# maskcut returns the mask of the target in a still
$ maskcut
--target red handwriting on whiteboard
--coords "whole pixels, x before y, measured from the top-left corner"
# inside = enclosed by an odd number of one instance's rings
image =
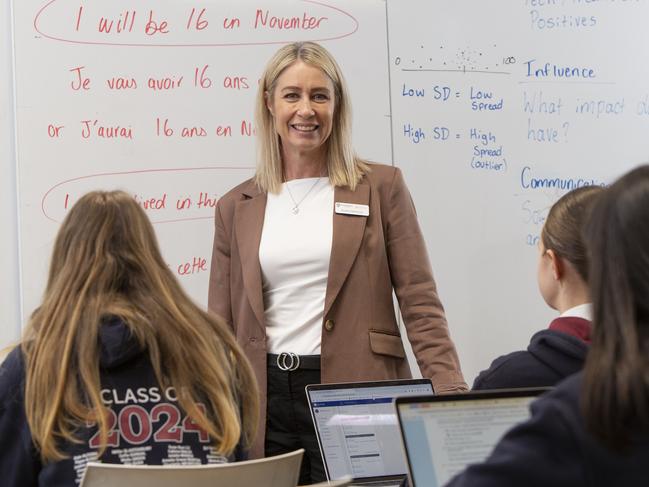
[[[83,77],[81,71],[86,67],[82,66],[70,69],[70,71],[76,75],[74,80],[71,83],[71,88],[76,91],[81,89],[86,90],[90,90],[90,79]]]
[[[204,65],[199,72],[199,67],[195,68],[194,77],[194,86],[206,89],[211,87],[212,83],[211,79],[206,75],[207,70],[210,65]]]
[[[130,9],[114,12],[106,12],[110,7],[115,8],[110,2],[86,2],[80,7],[78,3],[59,0],[48,0],[34,17],[34,29],[42,36],[53,40],[71,43],[132,46],[181,47],[206,46],[231,46],[277,44],[286,43],[286,37],[278,38],[277,34],[289,31],[301,35],[293,40],[313,40],[319,42],[347,37],[358,31],[359,23],[353,15],[324,1],[304,0],[297,3],[299,10],[293,13],[278,12],[267,8],[258,8],[247,12],[247,18],[241,15],[218,16],[206,8],[178,6],[178,2],[156,2],[152,0],[142,0],[138,2],[139,10]],[[249,30],[258,34],[252,39],[242,41],[239,37],[231,37],[234,31]],[[49,19],[70,19],[67,24]],[[196,35],[195,39],[184,37],[187,33]]]
[[[61,135],[62,129],[66,126],[62,125],[59,125],[49,124],[47,129],[48,133],[48,137],[53,138],[59,138]]]
[[[255,29],[267,28],[281,30],[307,30],[319,28],[321,22],[328,20],[328,17],[315,17],[304,12],[302,16],[282,17],[271,15],[269,9],[265,10],[257,9],[255,17],[254,26]]]
[[[225,125],[217,124],[213,129],[209,129],[210,131],[204,127],[199,125],[175,127],[169,119],[169,118],[162,119],[158,117],[156,120],[156,128],[155,132],[156,136],[169,138],[178,135],[182,138],[194,138],[205,137],[211,134],[215,135],[218,137],[231,137],[233,133],[231,125]]]
[[[181,263],[177,267],[177,273],[182,276],[185,275],[189,275],[207,271],[207,260],[202,257],[195,257],[190,261]]]
[[[182,83],[184,79],[184,75],[177,78],[174,76],[167,76],[159,78],[149,77],[147,83],[147,87],[155,91],[168,90],[174,90],[181,87]]]
[[[106,80],[109,89],[114,90],[118,90],[137,89],[137,79],[130,77],[131,78],[125,77],[113,77]]]
[[[171,74],[169,75],[144,77],[146,80],[146,86],[153,91],[171,91],[182,87],[186,76],[182,75]],[[116,75],[106,79],[106,85],[109,90],[132,90],[138,88],[138,79],[132,76]],[[75,91],[84,90],[90,90],[91,79],[85,75],[86,66],[79,66],[68,70],[73,74],[73,78],[70,84],[71,89]],[[206,89],[212,87],[212,81],[207,74],[209,64],[194,68],[194,87]],[[224,88],[241,89],[248,89],[249,86],[247,77],[239,76],[232,77],[226,76],[223,83]]]
[[[206,8],[202,8],[198,13],[195,19],[196,9],[192,8],[187,22],[186,29],[189,30],[196,29],[194,30],[200,31],[208,27],[209,23],[204,17],[206,12]]]
[[[226,30],[231,30],[240,28],[241,24],[240,19],[235,17],[236,18],[231,18],[225,17],[223,20],[223,28]]]
[[[223,81],[223,87],[230,89],[238,89],[236,90],[244,89],[248,89],[250,88],[247,77],[231,76],[226,76]]]
[[[163,193],[163,194],[159,196],[155,196],[134,194],[133,197],[138,204],[145,210],[164,210],[166,207],[167,197],[167,193]]]
[[[186,138],[207,137],[207,132],[204,127],[198,126],[194,126],[192,127],[183,127],[181,130],[181,138]]]
[[[207,138],[215,137],[224,139],[238,137],[247,138],[256,136],[256,130],[250,120],[242,119],[239,126],[228,123],[219,122],[204,124],[186,120],[182,122],[174,121],[168,118],[157,117],[152,121],[139,120],[139,126],[134,127],[129,124],[119,123],[114,123],[98,119],[86,119],[78,121],[79,131],[64,131],[66,124],[47,123],[43,128],[49,139],[58,139],[74,137],[78,137],[83,140],[103,139],[112,141],[117,144],[121,141],[129,142],[136,139],[136,134],[153,135],[161,139],[170,138],[186,139]]]
[[[106,139],[134,139],[133,130],[130,126],[112,125],[106,125],[95,118],[94,120],[82,120],[81,123],[82,126],[81,131],[81,135],[83,139],[88,139],[95,137]]]
[[[225,164],[215,166],[149,169],[129,171],[98,173],[75,177],[61,181],[50,188],[43,196],[40,206],[45,217],[55,222],[61,222],[65,216],[66,212],[80,196],[93,189],[102,188],[130,188],[129,192],[149,215],[153,224],[196,220],[213,219],[215,206],[220,196],[219,192],[209,191],[214,177],[228,187],[253,174],[254,167],[238,165]],[[197,179],[203,187],[206,181],[210,181],[207,188],[196,189]]]
[[[116,19],[118,20],[106,18],[102,16],[99,21],[98,26],[98,32],[109,33],[115,28],[115,33],[128,32],[132,32],[136,15],[136,11],[129,11],[127,10]],[[80,7],[79,16],[77,20],[77,29],[81,19],[82,7]]]
[[[208,207],[215,208],[218,200],[216,197],[212,198],[211,199],[208,193],[200,192],[199,197],[199,199],[197,205],[199,208],[204,207]]]
[[[252,122],[248,120],[242,120],[240,127],[240,135],[243,136],[251,137],[256,135],[256,130],[253,126]]]
[[[164,20],[160,21],[154,20],[154,15],[153,10],[149,10],[149,18],[146,24],[145,29],[145,33],[150,36],[160,33],[161,34],[169,34],[168,22]]]

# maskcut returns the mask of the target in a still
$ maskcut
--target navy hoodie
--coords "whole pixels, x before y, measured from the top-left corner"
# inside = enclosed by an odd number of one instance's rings
[[[497,358],[487,370],[481,372],[475,380],[473,386],[473,390],[507,388],[552,386],[569,376],[581,370],[589,347],[589,340],[590,322],[584,319],[575,317],[559,317],[552,322],[549,329],[537,332],[532,338],[527,350],[514,352]]]
[[[78,443],[61,442],[61,449],[70,457],[64,460],[42,464],[32,441],[24,410],[24,392],[25,372],[23,356],[19,347],[13,350],[0,367],[0,484],[4,487],[71,487],[79,484],[89,460],[112,463],[161,465],[166,464],[196,464],[221,463],[229,460],[215,452],[206,433],[196,426],[180,409],[173,388],[161,389],[158,384],[146,353],[142,351],[124,323],[116,319],[102,325],[100,334],[101,344],[101,393],[104,404],[109,408],[112,426],[108,440],[108,448],[99,460],[97,456],[98,442],[97,427],[90,425],[77,432]]]

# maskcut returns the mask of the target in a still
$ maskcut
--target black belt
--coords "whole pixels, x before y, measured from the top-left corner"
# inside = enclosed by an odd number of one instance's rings
[[[267,354],[267,366],[269,367],[278,368],[284,371],[292,371],[300,369],[305,370],[320,370],[321,366],[320,361],[320,355],[298,355],[291,352],[283,352],[279,354]]]

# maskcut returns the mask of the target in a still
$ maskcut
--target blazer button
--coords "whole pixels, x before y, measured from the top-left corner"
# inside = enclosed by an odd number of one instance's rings
[[[324,323],[325,330],[331,332],[334,328],[335,323],[334,321],[329,319],[330,320],[326,320],[325,325]]]

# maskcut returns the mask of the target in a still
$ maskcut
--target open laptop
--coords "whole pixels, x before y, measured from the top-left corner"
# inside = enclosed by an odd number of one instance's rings
[[[455,475],[471,464],[484,461],[505,433],[515,425],[528,419],[530,415],[529,406],[532,401],[551,388],[525,388],[521,389],[506,389],[447,395],[397,398],[395,402],[403,445],[406,454],[410,485],[414,487],[435,487],[444,485]]]
[[[409,379],[403,380],[310,385],[305,388],[328,481],[348,476],[353,478],[353,485],[398,486],[406,485],[407,467],[399,440],[398,424],[393,404],[394,399],[398,397],[428,394],[433,394],[433,387],[430,379]]]

